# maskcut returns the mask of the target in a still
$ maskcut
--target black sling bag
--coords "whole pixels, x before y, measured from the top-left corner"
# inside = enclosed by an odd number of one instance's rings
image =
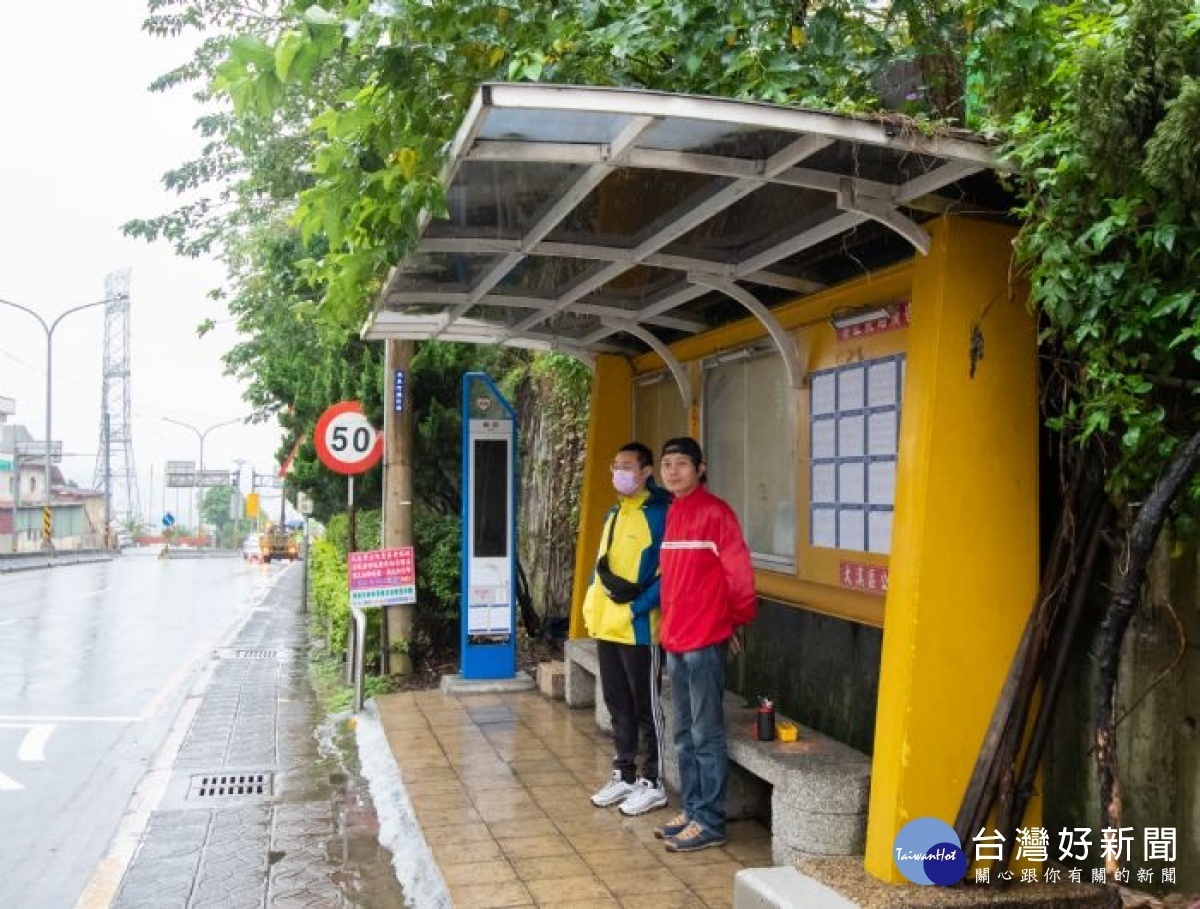
[[[644,591],[643,585],[631,582],[613,573],[609,568],[608,551],[612,545],[614,537],[616,523],[620,513],[619,507],[614,514],[610,526],[605,554],[599,559],[596,565],[596,572],[609,599],[618,604],[625,604],[631,602]]]

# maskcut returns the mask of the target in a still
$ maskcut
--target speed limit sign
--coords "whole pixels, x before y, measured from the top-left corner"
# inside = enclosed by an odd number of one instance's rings
[[[363,473],[378,463],[383,453],[383,438],[368,421],[358,401],[343,401],[326,409],[317,422],[314,437],[315,445],[319,459],[327,467],[335,472],[348,475]]]

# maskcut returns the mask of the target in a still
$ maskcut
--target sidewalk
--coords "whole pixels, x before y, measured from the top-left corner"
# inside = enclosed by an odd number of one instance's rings
[[[756,822],[731,822],[726,846],[691,854],[670,854],[653,835],[653,828],[675,814],[676,806],[628,819],[615,808],[595,809],[588,798],[611,772],[611,739],[596,727],[592,711],[574,711],[535,692],[497,695],[452,695],[429,691],[378,697],[372,705],[403,782],[396,805],[381,806],[381,817],[396,808],[420,829],[424,840],[407,848],[428,852],[440,873],[441,894],[428,894],[417,906],[452,903],[456,909],[519,907],[662,909],[732,906],[734,874],[742,867],[771,865],[768,829]],[[360,727],[360,745],[373,721],[368,717]]]
[[[375,812],[354,760],[354,749],[343,724],[336,728],[323,717],[308,681],[308,641],[304,615],[299,614],[301,570],[290,565],[229,647],[219,652],[209,681],[198,695],[161,801],[150,815],[111,905],[116,909],[230,909],[357,906],[366,909],[398,909],[406,904],[391,867],[391,855],[379,847]]]

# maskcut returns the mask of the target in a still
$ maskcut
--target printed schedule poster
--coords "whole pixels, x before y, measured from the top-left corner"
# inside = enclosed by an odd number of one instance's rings
[[[508,599],[506,586],[485,586],[481,585],[471,587],[468,609],[468,623],[467,634],[472,635],[500,635],[512,633],[512,610]]]

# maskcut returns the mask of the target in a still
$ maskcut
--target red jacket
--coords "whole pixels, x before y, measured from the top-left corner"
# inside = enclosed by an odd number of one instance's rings
[[[660,630],[661,643],[667,651],[677,653],[695,650],[727,640],[737,626],[749,623],[755,617],[757,601],[751,558],[736,515],[726,502],[700,486],[685,496],[676,498],[667,511],[665,532],[660,553],[662,622]]]

